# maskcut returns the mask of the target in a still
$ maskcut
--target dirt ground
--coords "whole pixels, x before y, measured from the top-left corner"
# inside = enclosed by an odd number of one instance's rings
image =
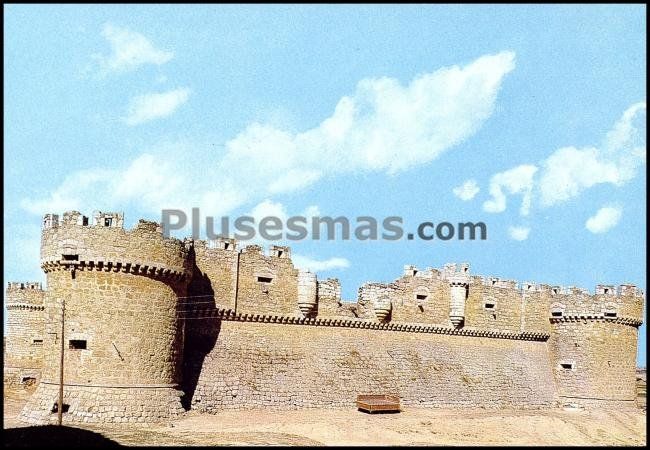
[[[367,414],[351,409],[309,409],[290,411],[226,411],[213,415],[190,412],[174,422],[144,426],[85,426],[84,430],[98,433],[98,437],[123,445],[444,445],[625,445],[641,446],[646,444],[646,412],[641,408],[611,411],[571,409],[533,410],[463,410],[420,408],[406,408],[399,414]],[[28,429],[14,429],[25,425],[15,419],[27,396],[13,394],[5,398],[4,427],[15,433],[24,432],[12,442],[19,446],[29,439]],[[48,432],[51,445],[52,434]]]

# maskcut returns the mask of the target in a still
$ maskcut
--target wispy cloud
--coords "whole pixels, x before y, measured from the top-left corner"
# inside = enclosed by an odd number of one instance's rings
[[[598,148],[585,148],[565,147],[557,150],[543,162],[539,183],[541,206],[549,206],[566,201],[579,195],[582,191],[598,184],[607,183],[617,186],[623,185],[634,177],[639,166],[645,163],[646,156],[645,127],[646,103],[640,102],[628,108],[607,134],[603,145]]]
[[[491,195],[491,199],[484,202],[483,209],[487,212],[496,213],[503,212],[506,208],[506,194],[522,194],[522,203],[520,209],[521,215],[528,215],[530,209],[533,184],[533,177],[537,171],[537,167],[530,165],[521,165],[512,169],[502,172],[496,174],[491,178],[489,191]]]
[[[640,102],[630,106],[607,134],[603,142],[599,147],[576,148],[571,146],[559,148],[538,165],[522,165],[494,175],[490,182],[490,190],[491,198],[484,203],[484,211],[496,213],[506,211],[506,195],[523,194],[520,215],[528,215],[532,202],[542,208],[565,202],[580,195],[583,191],[599,184],[609,184],[620,187],[635,177],[638,167],[646,163],[646,138],[645,128],[646,102]]]
[[[457,187],[453,188],[454,195],[464,201],[468,201],[472,199],[477,195],[480,190],[477,183],[475,179],[471,179],[466,181],[461,185]]]
[[[511,238],[518,241],[522,241],[527,239],[529,235],[530,231],[530,227],[516,226],[510,226],[508,229],[508,233]]]
[[[618,206],[607,206],[599,209],[596,214],[588,219],[585,224],[586,229],[595,234],[605,233],[618,224],[622,216],[622,208]]]
[[[323,178],[358,172],[377,172],[395,174],[432,161],[476,132],[492,113],[502,81],[515,65],[514,52],[506,51],[483,56],[463,66],[446,67],[417,77],[405,86],[392,77],[361,79],[352,95],[342,96],[332,114],[315,127],[298,133],[271,124],[253,123],[223,145],[223,151],[215,151],[214,147],[185,141],[153,147],[124,167],[111,169],[113,176],[108,180],[102,179],[82,193],[57,188],[56,206],[63,206],[66,191],[76,206],[94,208],[99,201],[112,202],[111,208],[122,208],[126,202],[132,202],[142,210],[154,211],[161,205],[161,186],[157,177],[162,169],[174,187],[167,198],[167,206],[176,208],[205,207],[205,214],[225,213],[240,206],[249,205],[275,194],[299,191]],[[126,121],[132,125],[170,114],[187,99],[189,91],[181,90],[138,97],[132,101]],[[26,200],[25,204],[32,212],[52,203],[53,197],[45,200]],[[115,189],[116,180],[129,180],[131,188]],[[198,179],[194,174],[207,172],[215,175]],[[154,183],[143,182],[153,177]],[[187,159],[188,151],[194,156]]]
[[[346,258],[334,257],[323,260],[319,260],[296,254],[291,257],[295,267],[296,267],[314,272],[322,272],[340,269],[344,269],[350,267],[350,262]]]
[[[111,47],[111,53],[108,55],[97,54],[92,57],[97,60],[100,66],[101,73],[105,74],[110,73],[117,73],[131,71],[145,64],[150,64],[161,65],[171,60],[175,56],[173,52],[156,49],[153,45],[146,37],[139,33],[123,28],[118,27],[111,24],[105,24],[102,31],[102,36],[106,38],[109,42]]]
[[[180,88],[160,93],[153,93],[137,96],[132,99],[129,105],[127,114],[124,120],[127,125],[132,126],[169,116],[175,112],[178,107],[187,101],[191,92],[189,88]]]

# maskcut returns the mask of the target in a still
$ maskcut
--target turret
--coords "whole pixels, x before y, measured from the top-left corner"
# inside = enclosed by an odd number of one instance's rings
[[[456,264],[447,264],[445,267],[445,275],[450,287],[450,309],[449,318],[454,327],[459,328],[463,325],[465,318],[465,302],[467,298],[470,278],[468,264],[461,264],[456,272]]]
[[[46,423],[55,420],[53,399],[57,398],[62,321],[65,335],[64,406],[68,405],[63,422],[113,422],[156,421],[181,413],[180,394],[183,331],[177,316],[178,297],[186,297],[191,264],[186,246],[181,240],[163,238],[159,223],[140,220],[133,230],[123,230],[121,213],[95,213],[93,225],[89,225],[87,217],[76,211],[63,213],[63,219],[55,226],[44,227],[41,242],[41,266],[46,275],[48,289],[44,296],[45,332],[43,336],[44,361],[41,382],[20,417],[32,423]],[[109,415],[108,409],[97,410],[97,404],[119,405],[119,410]],[[53,215],[46,215],[43,224],[54,225]]]
[[[44,292],[40,282],[9,282],[6,291],[6,299],[7,319],[5,332],[4,377],[5,388],[34,386],[40,380],[43,361],[43,355],[44,323],[45,319],[43,302]]]
[[[317,300],[317,279],[315,274],[308,271],[299,270],[298,275],[297,287],[298,299],[298,306],[304,317],[308,317],[316,310]]]

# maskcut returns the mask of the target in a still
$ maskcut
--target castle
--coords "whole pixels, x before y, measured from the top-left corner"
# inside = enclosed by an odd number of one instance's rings
[[[223,238],[212,241],[164,238],[158,223],[141,220],[132,230],[123,229],[123,214],[95,212],[92,221],[77,211],[43,217],[40,265],[46,274],[47,290],[38,283],[9,283],[6,294],[8,315],[4,375],[5,389],[38,384],[19,417],[29,423],[46,423],[56,420],[61,341],[64,345],[64,422],[153,422],[169,419],[189,408],[209,412],[233,408],[350,407],[361,393],[397,393],[405,406],[494,407],[541,408],[569,403],[623,405],[634,404],[637,333],[643,318],[644,294],[633,285],[597,286],[593,296],[586,290],[471,275],[468,264],[446,264],[442,269],[405,267],[402,276],[390,283],[366,283],[359,288],[356,304],[342,301],[338,279],[318,280],[315,274],[294,268],[289,247],[271,246],[267,256],[257,244],[240,249],[233,239]]]

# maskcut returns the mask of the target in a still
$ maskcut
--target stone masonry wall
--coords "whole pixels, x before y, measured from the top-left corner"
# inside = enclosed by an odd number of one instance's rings
[[[235,309],[235,292],[237,281],[237,272],[238,252],[234,240],[219,239],[211,248],[206,241],[195,240],[193,244],[195,255],[195,266],[190,284],[188,288],[189,295],[194,297],[186,302],[193,303],[211,301],[225,308]]]
[[[194,347],[204,349],[196,355],[189,349],[185,359],[200,358],[201,370],[192,398],[192,408],[212,412],[228,409],[263,407],[287,408],[353,406],[358,393],[397,393],[405,405],[434,406],[536,407],[549,406],[555,401],[555,387],[545,342],[485,338],[419,333],[226,321],[215,324],[203,324],[205,328],[219,330],[214,334],[204,335],[204,346],[195,341]]]
[[[574,401],[587,400],[635,401],[637,395],[635,386],[637,327],[619,323],[614,320],[552,320],[553,332],[549,341],[549,349],[553,370],[557,383],[559,395],[564,398],[574,399]]]
[[[245,247],[240,255],[239,276],[237,311],[242,313],[263,314],[279,314],[301,316],[298,306],[298,270],[294,268],[287,247],[278,257],[277,253],[266,256],[258,245],[250,245]]]
[[[37,383],[40,379],[43,362],[44,316],[43,300],[45,292],[42,290],[41,283],[35,282],[19,283],[9,283],[6,293],[7,320],[6,324],[4,358],[4,388],[23,387],[28,387]]]
[[[92,227],[78,212],[64,213],[63,221],[44,222],[41,251],[42,268],[46,271],[48,287],[44,302],[45,308],[44,363],[41,383],[23,410],[21,418],[33,423],[47,423],[53,416],[52,407],[57,397],[51,394],[59,379],[62,311],[65,300],[65,333],[64,390],[70,401],[66,421],[102,421],[110,418],[115,422],[141,418],[146,407],[148,422],[181,410],[179,386],[182,374],[183,324],[178,321],[178,298],[187,297],[187,285],[191,268],[188,247],[177,239],[164,239],[157,223],[142,221],[132,230],[122,230],[120,221],[104,220]],[[111,411],[96,408],[109,403],[125,410]]]

